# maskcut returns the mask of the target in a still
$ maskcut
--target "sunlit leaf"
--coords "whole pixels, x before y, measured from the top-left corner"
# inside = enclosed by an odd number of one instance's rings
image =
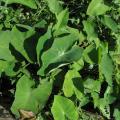
[[[65,78],[63,86],[63,91],[65,96],[67,97],[71,97],[74,93],[74,87],[72,79],[75,78],[80,77],[80,76],[79,72],[78,72],[74,70],[69,70],[65,76]]]
[[[114,32],[116,32],[118,30],[118,26],[116,22],[109,16],[107,15],[103,15],[105,16],[101,19],[102,23],[112,30]]]
[[[84,29],[84,30],[87,34],[87,40],[90,42],[94,41],[95,45],[96,43],[96,48],[98,48],[100,44],[100,39],[99,41],[97,30],[95,29],[97,29],[95,21],[90,18],[85,21],[83,21]]]
[[[63,90],[64,94],[66,97],[70,97],[75,94],[78,100],[79,98],[80,101],[80,105],[83,106],[88,103],[88,99],[86,98],[84,94],[83,81],[82,82],[81,77],[78,71],[74,70],[70,70],[66,73],[65,78],[63,85]]]
[[[32,38],[29,38],[33,36],[35,32],[34,31],[33,29],[29,30],[25,31],[27,32],[22,32],[15,27],[14,27],[11,32],[10,35],[11,33],[11,44],[15,49],[16,50],[24,56],[27,60],[31,62],[35,62],[36,57],[35,53],[36,54],[34,51],[35,45],[35,41],[37,41]]]
[[[77,71],[81,70],[84,66],[84,62],[83,59],[79,59],[78,61],[74,62],[73,63],[71,67]]]
[[[31,79],[27,76],[25,75],[21,77],[18,82],[16,88],[15,99],[12,105],[11,109],[14,114],[18,117],[19,115],[19,111],[17,110],[23,109],[21,110],[31,111],[36,114],[37,112],[38,114],[39,110],[43,109],[44,106],[50,95],[52,88],[52,86],[50,82],[46,82],[42,84],[38,85],[37,89],[36,87],[35,89],[35,84],[34,80]]]
[[[64,97],[60,96],[59,97],[58,95],[54,97],[54,100],[53,105],[51,110],[54,118],[56,120],[62,120],[60,119],[65,120],[67,119],[72,120],[78,120],[78,112],[72,101]]]
[[[18,3],[29,7],[33,9],[37,9],[37,6],[35,0],[1,0],[3,1],[7,4]]]
[[[110,8],[110,7],[106,5],[105,5],[103,0],[92,0],[89,5],[87,10],[87,14],[91,16],[103,15],[104,14],[111,9]]]
[[[102,57],[100,65],[100,70],[105,77],[105,78],[108,83],[108,84],[112,86],[113,80],[112,82],[112,77],[114,69],[114,67],[113,62],[111,58],[108,54],[104,54]]]
[[[62,8],[62,6],[60,4],[59,0],[46,0],[48,4],[48,6],[51,12],[55,14],[59,14],[61,12]]]
[[[0,31],[0,59],[9,61],[13,61],[14,59],[14,57],[13,57],[9,48],[9,45],[11,41],[11,36],[10,31]]]
[[[91,41],[97,38],[98,37],[97,33],[95,29],[96,29],[96,23],[95,25],[94,21],[88,19],[87,21],[83,21],[84,28],[84,32],[85,30],[87,34],[87,39]]]
[[[41,57],[42,62],[42,66],[38,72],[39,75],[44,75],[46,70],[47,73],[48,72],[57,67],[59,67],[72,62],[77,60],[81,58],[82,52],[83,50],[79,47],[76,46],[72,47],[73,46],[75,42],[78,38],[72,34],[68,34],[70,35],[66,35],[62,37],[59,37],[55,38],[51,47],[51,48],[44,52],[42,56]],[[47,70],[45,69],[48,68]]]
[[[120,118],[120,110],[117,108],[115,108],[114,111],[114,115],[113,115],[115,118],[115,120],[119,120]]]
[[[101,99],[98,100],[100,101],[96,101],[99,103],[98,109],[99,108],[103,115],[109,119],[110,119],[110,108],[109,104],[106,100],[101,98]]]
[[[84,82],[84,87],[90,91],[88,92],[95,92],[100,93],[101,86],[101,82],[97,80],[94,80],[89,78],[85,81]]]
[[[0,60],[0,74],[4,72],[6,75],[12,77],[16,75],[17,73],[17,71],[14,71],[15,63],[15,61],[6,61]],[[19,71],[19,70],[18,69],[18,71]]]
[[[57,22],[55,26],[55,29],[57,29],[61,28],[66,27],[67,23],[68,23],[69,13],[67,9],[66,9],[62,11],[55,17],[57,18]]]
[[[48,43],[52,37],[51,28],[52,27],[49,27],[47,32],[42,36],[39,38],[36,49],[37,54],[37,58],[39,65],[40,63],[40,61],[42,53],[44,49],[45,44],[46,46],[47,48],[47,45],[46,45],[48,40]]]

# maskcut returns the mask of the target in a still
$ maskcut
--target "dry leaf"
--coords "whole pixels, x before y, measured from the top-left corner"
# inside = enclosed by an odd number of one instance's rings
[[[20,115],[20,119],[18,120],[36,120],[36,115],[31,111],[19,110]]]

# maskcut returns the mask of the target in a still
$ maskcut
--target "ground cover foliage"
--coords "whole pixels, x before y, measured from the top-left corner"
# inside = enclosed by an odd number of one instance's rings
[[[120,98],[120,0],[44,0],[1,0],[0,3],[0,77],[0,88],[1,94],[5,93],[10,95],[12,101],[10,110],[16,119],[21,117],[21,119],[42,120],[102,120],[111,119],[120,120],[120,106],[119,102]]]

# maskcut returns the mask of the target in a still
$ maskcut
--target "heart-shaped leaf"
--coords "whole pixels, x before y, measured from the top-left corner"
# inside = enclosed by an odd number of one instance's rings
[[[43,61],[42,67],[39,69],[38,74],[42,76],[43,76],[49,72],[53,71],[54,69],[58,69],[57,68],[65,65],[71,63],[80,59],[82,55],[83,49],[77,46],[74,46],[71,50],[67,51],[67,48],[68,50],[70,46],[72,46],[72,44],[70,45],[68,42],[67,44],[64,40],[64,43],[61,42],[60,46],[59,43],[57,46],[57,44],[49,50],[43,54],[42,59],[42,63]],[[67,42],[67,38],[65,39]]]
[[[34,53],[33,51],[35,50],[33,50],[35,45],[35,42],[36,40],[29,38],[32,37],[34,35],[35,31],[32,29],[25,31],[27,32],[23,32],[19,31],[16,27],[14,27],[11,32],[11,44],[15,49],[16,50],[20,53],[30,62],[35,62],[36,57],[35,53],[36,55],[36,49]]]
[[[39,110],[43,109],[43,108],[51,93],[52,88],[52,84],[49,82],[45,82],[41,84],[36,88],[34,88],[35,84],[34,80],[30,79],[28,76],[24,75],[19,79],[19,80],[16,87],[15,99],[11,108],[12,112],[18,117],[19,117],[19,111],[20,109],[28,111],[31,111],[36,114]]]
[[[44,50],[41,56],[42,65],[39,71],[38,70],[38,74],[43,76],[47,73],[51,71],[53,69],[59,66],[59,67],[69,63],[77,60],[81,57],[82,51],[82,49],[81,48],[76,46],[72,48],[72,47],[78,38],[77,36],[71,33],[67,33],[67,35],[61,34],[64,36],[60,37],[56,37],[55,39],[53,38],[49,39],[51,36],[52,35],[48,36],[50,34],[48,33],[47,32],[46,36],[42,37],[39,41],[40,42],[38,47],[37,48],[38,53],[36,54],[39,54],[41,50],[42,49],[40,48],[45,49],[47,48],[47,50]],[[44,39],[48,39],[47,41]],[[48,43],[49,43],[49,47],[48,47]],[[45,69],[48,68],[47,70]],[[51,44],[53,45],[50,45]]]
[[[74,120],[78,120],[78,112],[72,101],[64,97],[60,96],[58,96],[58,95],[54,97],[54,102],[51,110],[54,118],[56,120],[67,120],[65,119]]]

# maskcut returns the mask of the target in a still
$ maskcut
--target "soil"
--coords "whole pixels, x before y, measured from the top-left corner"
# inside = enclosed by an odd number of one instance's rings
[[[11,101],[10,98],[9,98],[6,96],[2,95],[2,93],[0,93],[0,120],[15,120],[11,114],[10,111],[10,105]]]

